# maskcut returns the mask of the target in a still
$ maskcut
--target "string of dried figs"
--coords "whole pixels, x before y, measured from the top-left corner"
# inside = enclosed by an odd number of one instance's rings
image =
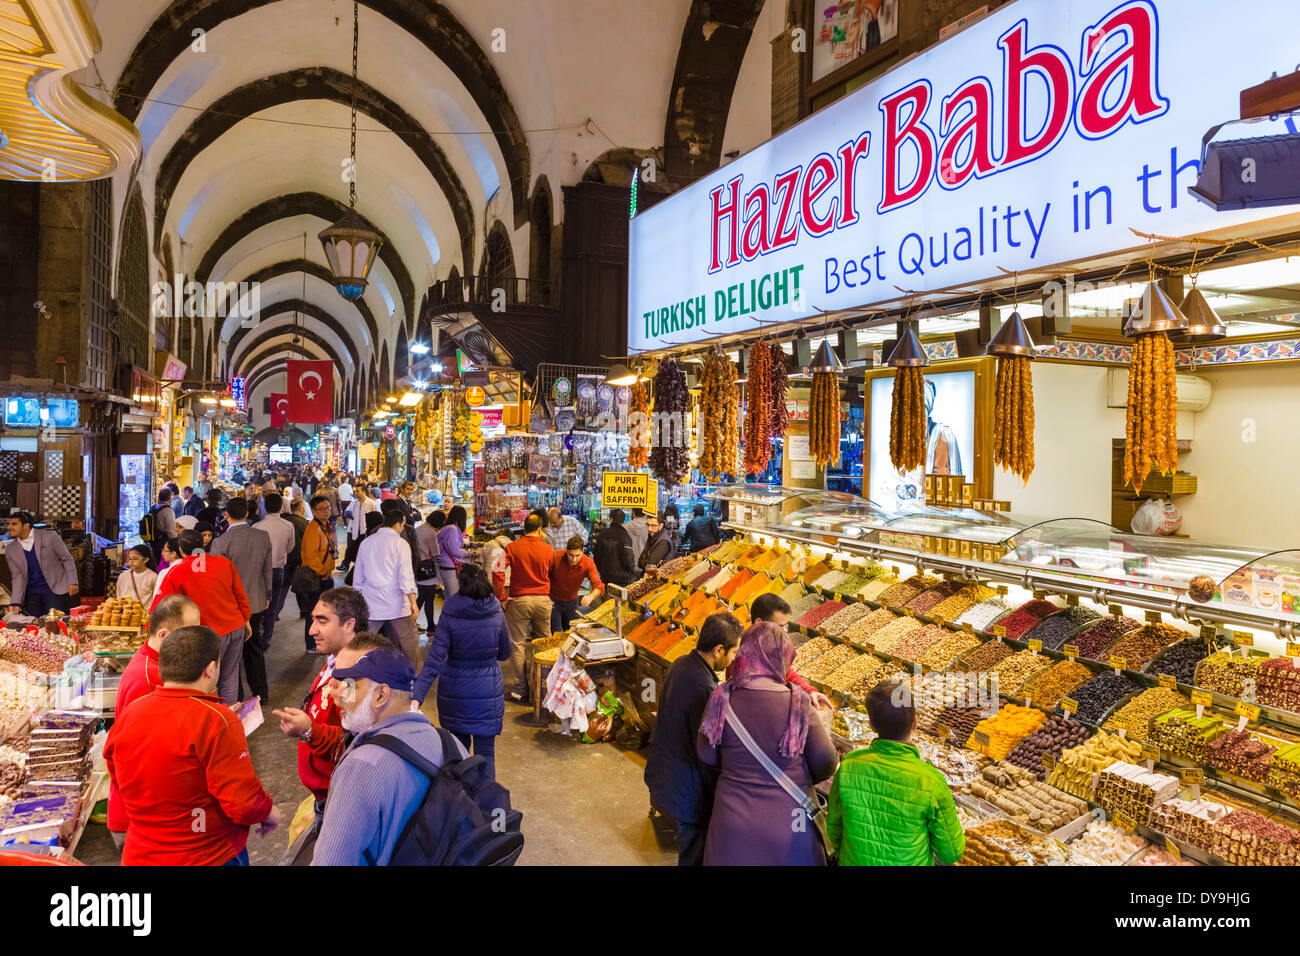
[[[668,358],[661,363],[653,382],[653,398],[658,427],[651,430],[652,447],[649,462],[653,473],[671,487],[679,486],[688,475],[690,468],[687,430],[689,418],[690,397],[680,365],[674,358]]]
[[[923,375],[919,367],[911,366],[899,369],[895,377],[892,393],[890,436],[890,458],[895,468],[901,471],[911,471],[924,466],[926,455],[926,421],[924,399]]]
[[[698,425],[701,435],[701,451],[698,464],[701,472],[715,479],[721,474],[734,473],[736,460],[738,403],[737,370],[729,358],[718,349],[707,354],[703,365],[698,410]]]
[[[1138,335],[1132,348],[1129,376],[1124,467],[1125,482],[1138,494],[1151,471],[1155,470],[1165,476],[1177,470],[1176,408],[1177,404],[1175,356],[1173,346],[1165,332],[1154,332]]]
[[[786,433],[788,414],[785,402],[788,385],[788,367],[786,354],[778,343],[773,342],[769,344],[769,374],[768,397],[770,407],[769,412],[769,438],[783,438]]]
[[[632,386],[629,407],[629,411],[633,424],[633,439],[630,443],[628,462],[630,469],[640,469],[648,463],[650,451],[648,433],[648,421],[651,408],[649,383],[639,381]]]
[[[839,436],[839,378],[832,372],[814,373],[810,397],[809,420],[809,435],[810,453],[814,461],[823,468],[840,460]]]
[[[996,397],[994,427],[995,462],[1004,469],[1027,481],[1034,469],[1034,410],[1031,361],[1027,356],[1002,356],[997,359],[995,386]]]
[[[766,343],[758,343],[750,349],[745,423],[744,470],[745,474],[760,474],[766,470],[771,458],[770,436],[772,407],[769,392],[771,385],[771,353]]]

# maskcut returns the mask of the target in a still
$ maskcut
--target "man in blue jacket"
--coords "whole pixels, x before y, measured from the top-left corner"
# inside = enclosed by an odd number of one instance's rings
[[[696,740],[708,702],[719,681],[719,676],[734,660],[744,627],[729,612],[710,615],[701,628],[696,649],[673,663],[664,682],[656,724],[644,774],[653,806],[675,820],[680,867],[702,865],[715,782],[712,772],[699,763]]]
[[[429,779],[418,769],[393,752],[368,742],[379,734],[397,737],[434,765],[441,766],[444,759],[441,737],[425,715],[410,709],[415,672],[411,662],[384,637],[367,633],[357,635],[337,656],[330,684],[332,697],[340,703],[342,727],[354,737],[331,776],[324,817],[311,865],[316,866],[387,865],[410,817],[420,806],[429,787]]]

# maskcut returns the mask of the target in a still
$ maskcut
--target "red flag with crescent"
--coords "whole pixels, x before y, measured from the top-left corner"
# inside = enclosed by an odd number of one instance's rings
[[[283,429],[288,427],[288,394],[271,393],[269,397],[270,407],[270,424],[272,428]]]
[[[333,421],[333,363],[329,361],[314,361],[288,360],[287,365],[288,417],[290,423],[327,424]]]

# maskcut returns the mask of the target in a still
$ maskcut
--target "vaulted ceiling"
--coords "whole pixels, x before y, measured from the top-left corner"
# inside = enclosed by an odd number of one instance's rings
[[[217,318],[193,338],[204,343],[215,326],[214,369],[250,376],[250,408],[277,382],[277,364],[297,353],[334,360],[340,393],[363,402],[390,386],[397,342],[416,339],[418,305],[430,283],[451,273],[474,275],[491,231],[505,229],[517,265],[529,263],[529,212],[538,183],[553,191],[551,206],[561,220],[561,187],[577,182],[591,163],[612,149],[665,149],[673,182],[683,185],[719,163],[725,150],[753,148],[770,135],[770,39],[784,27],[785,2],[774,0],[665,0],[643,3],[572,0],[360,0],[359,84],[352,83],[352,0],[56,0],[85,3],[103,41],[92,65],[74,74],[82,88],[138,127],[142,155],[114,175],[115,216],[137,185],[146,204],[151,255],[200,282],[259,283],[259,311],[251,322]],[[332,288],[317,233],[342,215],[349,198],[342,171],[349,149],[349,107],[355,91],[357,106],[357,209],[386,239],[366,293],[356,304],[344,301]]]

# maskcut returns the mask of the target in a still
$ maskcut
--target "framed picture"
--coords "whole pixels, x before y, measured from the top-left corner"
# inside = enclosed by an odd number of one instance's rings
[[[868,441],[864,464],[864,496],[890,511],[924,502],[924,473],[961,474],[977,486],[976,497],[988,497],[992,488],[992,409],[993,359],[980,358],[947,363],[924,375],[927,422],[927,458],[925,468],[905,473],[894,467],[888,456],[894,368],[880,369],[870,374],[865,398]]]
[[[811,71],[809,79],[814,84],[853,64],[865,55],[877,50],[897,37],[899,8],[904,0],[813,0],[810,32],[811,48]]]

